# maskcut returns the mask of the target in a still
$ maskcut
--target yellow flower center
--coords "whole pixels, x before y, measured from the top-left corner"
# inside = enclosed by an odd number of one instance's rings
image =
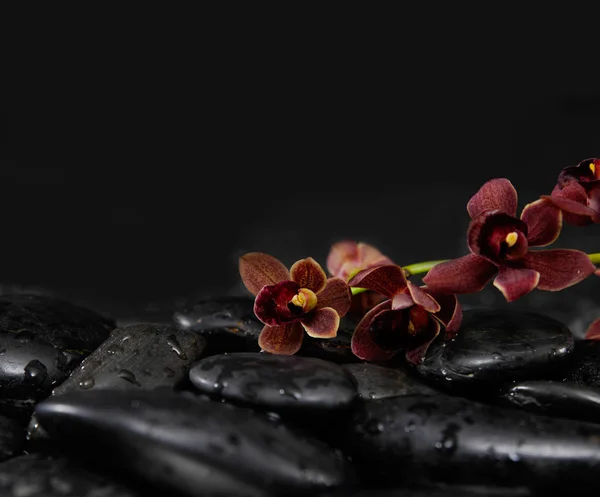
[[[518,233],[516,232],[511,232],[506,236],[505,241],[507,244],[509,248],[515,245],[518,239]]]
[[[589,165],[590,171],[591,169],[592,174],[595,174],[596,168],[595,169],[595,165],[594,163],[590,163]]]
[[[315,308],[317,302],[317,298],[316,294],[312,291],[306,288],[300,288],[297,294],[291,299],[289,303],[297,307],[301,308],[304,313],[308,312]]]

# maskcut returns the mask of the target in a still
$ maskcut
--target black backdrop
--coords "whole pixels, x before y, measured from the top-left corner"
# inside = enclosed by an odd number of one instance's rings
[[[67,298],[120,318],[166,308],[196,296],[244,293],[237,274],[237,256],[247,251],[266,251],[288,264],[309,255],[324,263],[330,244],[345,237],[369,242],[401,264],[465,254],[466,202],[482,183],[494,177],[508,177],[520,193],[520,206],[551,190],[560,168],[600,153],[600,101],[596,82],[588,78],[537,78],[534,70],[525,78],[518,67],[503,77],[474,68],[469,74],[390,78],[383,74],[357,77],[352,71],[332,76],[316,71],[302,77],[276,77],[271,73],[233,70],[206,72],[202,80],[176,79],[152,83],[107,78],[83,89],[72,88],[58,101],[44,94],[42,105],[24,115],[36,131],[5,134],[1,151],[2,291],[41,291]],[[576,229],[567,226],[556,245],[600,252],[600,230],[594,226]],[[600,299],[589,284],[587,298]]]

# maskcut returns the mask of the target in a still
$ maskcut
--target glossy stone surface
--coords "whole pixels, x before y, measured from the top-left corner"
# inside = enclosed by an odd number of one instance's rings
[[[578,340],[575,344],[575,349],[569,362],[563,377],[566,381],[570,381],[587,386],[600,388],[600,341],[596,340]]]
[[[356,399],[357,391],[351,377],[338,365],[321,359],[295,356],[272,355],[267,353],[234,353],[208,357],[201,360],[190,370],[190,381],[203,393],[237,403],[278,411],[327,411],[348,409]]]
[[[408,486],[410,481],[415,484],[440,482],[466,485],[521,486],[537,490],[567,488],[574,482],[587,490],[600,491],[600,481],[597,476],[600,466],[600,425],[589,423],[537,415],[517,410],[481,404],[457,397],[439,395],[430,397],[399,397],[363,403],[358,408],[348,430],[340,433],[340,442],[356,463],[365,479],[380,485],[384,483]]]
[[[0,494],[4,497],[151,497],[158,497],[146,490],[138,492],[131,489],[111,476],[84,468],[73,461],[63,456],[48,456],[40,454],[29,454],[20,456],[0,464]]]
[[[400,369],[384,367],[374,364],[364,363],[342,365],[344,369],[353,376],[357,384],[358,393],[358,397],[365,400],[374,400],[398,396],[421,395],[437,395],[439,392],[428,385],[414,375]]]
[[[528,411],[568,418],[600,423],[600,388],[583,386],[573,382],[562,382],[554,381],[535,380],[531,381],[522,381],[510,386],[500,398],[508,405],[513,405]]]
[[[26,433],[21,423],[14,419],[3,416],[0,416],[0,462],[8,459],[20,453],[24,446]]]
[[[105,340],[114,326],[114,322],[88,309],[55,298],[45,296],[20,294],[0,296],[0,388],[2,392],[0,399],[0,412],[17,415],[23,412],[28,412],[36,401],[46,397],[56,385],[60,384],[81,361],[85,357]]]
[[[285,495],[304,495],[308,492],[323,491],[354,483],[352,469],[341,454],[321,443],[251,410],[175,393],[150,391],[119,391],[100,390],[72,392],[45,400],[36,407],[36,415],[41,425],[63,447],[113,465],[115,470],[185,495],[200,495],[199,490],[211,495],[260,495],[264,491]],[[90,439],[94,450],[90,452]],[[256,489],[250,494],[247,489]]]
[[[297,355],[311,357],[315,357],[342,364],[347,363],[356,363],[360,361],[351,351],[351,341],[353,328],[345,327],[341,325],[336,337],[329,339],[324,339],[312,338],[307,335],[304,337],[302,346]]]
[[[238,296],[209,299],[201,299],[181,310],[177,311],[173,314],[173,320],[176,326],[197,332],[207,340],[205,355],[213,355],[228,352],[259,352],[258,337],[264,325],[255,317],[253,309],[254,299],[250,297]]]
[[[472,386],[503,382],[515,379],[549,379],[560,374],[560,370],[565,367],[574,347],[573,336],[563,324],[547,316],[519,311],[501,310],[469,310],[464,313],[462,326],[456,337],[449,341],[440,336],[430,347],[423,362],[416,367],[418,373],[443,387],[450,388],[450,383]]]

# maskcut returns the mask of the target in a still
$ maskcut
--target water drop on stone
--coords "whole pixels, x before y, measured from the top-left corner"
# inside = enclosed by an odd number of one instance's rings
[[[46,366],[38,360],[32,360],[25,366],[24,370],[25,376],[25,380],[31,383],[40,385],[48,376],[48,374]]]
[[[121,346],[117,344],[111,344],[107,349],[107,353],[110,355],[114,355],[122,351],[123,350]]]
[[[22,342],[27,342],[33,339],[33,334],[29,331],[25,330],[17,333],[15,337],[15,340]]]
[[[172,349],[177,355],[180,359],[185,360],[187,359],[187,357],[177,338],[173,333],[172,335],[171,335],[167,338],[167,342]]]
[[[79,387],[82,389],[89,389],[93,387],[95,383],[94,379],[90,377],[80,381],[79,383]]]
[[[367,422],[366,427],[366,431],[372,435],[376,435],[380,433],[384,430],[384,425],[380,421],[375,419],[372,419]]]
[[[141,385],[137,380],[135,376],[131,371],[125,369],[121,369],[117,374],[118,377],[123,379],[136,386],[141,387]]]

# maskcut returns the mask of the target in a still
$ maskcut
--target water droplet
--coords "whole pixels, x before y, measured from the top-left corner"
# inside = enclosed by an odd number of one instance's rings
[[[44,382],[44,381],[48,376],[48,372],[46,366],[38,360],[32,360],[25,366],[24,370],[25,376],[25,380],[30,383],[38,385]]]
[[[185,360],[187,359],[187,355],[186,355],[177,338],[173,333],[172,335],[171,335],[167,338],[167,342],[172,349],[177,355],[180,359]]]
[[[445,369],[441,369],[441,374],[445,376],[447,375],[447,371]]]
[[[556,349],[553,348],[549,350],[548,354],[548,358],[551,360],[555,359],[558,357],[558,353]]]
[[[123,379],[139,387],[141,387],[141,385],[137,380],[135,376],[131,371],[125,369],[121,369],[117,374],[118,377]]]
[[[516,452],[509,452],[508,456],[511,461],[515,462],[519,462],[521,459],[521,457],[519,453],[515,451]]]
[[[89,389],[93,387],[95,383],[94,379],[92,377],[81,380],[79,383],[79,387],[82,389]]]
[[[454,423],[450,423],[442,432],[442,437],[435,445],[435,449],[442,451],[447,454],[451,454],[455,452],[458,446],[457,432],[460,430],[460,426]]]
[[[279,394],[281,395],[285,395],[285,393],[286,393],[284,389],[282,388],[283,389],[279,389]]]
[[[15,340],[18,341],[23,342],[27,342],[33,339],[33,335],[30,331],[24,330],[19,332],[15,335]]]
[[[121,339],[121,343],[126,342],[124,341],[130,340],[130,336],[126,336]]]
[[[376,392],[369,392],[368,396],[369,396],[370,399],[375,399],[377,396]]]
[[[173,378],[175,375],[176,374],[174,370],[168,367],[166,367],[163,369],[163,373],[166,378]]]
[[[111,344],[107,349],[107,354],[112,355],[114,355],[123,351],[123,349],[120,345],[116,344]]]
[[[367,432],[373,435],[376,435],[384,431],[384,425],[379,420],[375,419],[372,419],[367,422],[366,427],[365,427]]]
[[[495,352],[493,353],[492,354],[492,359],[495,361],[503,361],[505,360],[504,356],[500,353],[499,352]]]

